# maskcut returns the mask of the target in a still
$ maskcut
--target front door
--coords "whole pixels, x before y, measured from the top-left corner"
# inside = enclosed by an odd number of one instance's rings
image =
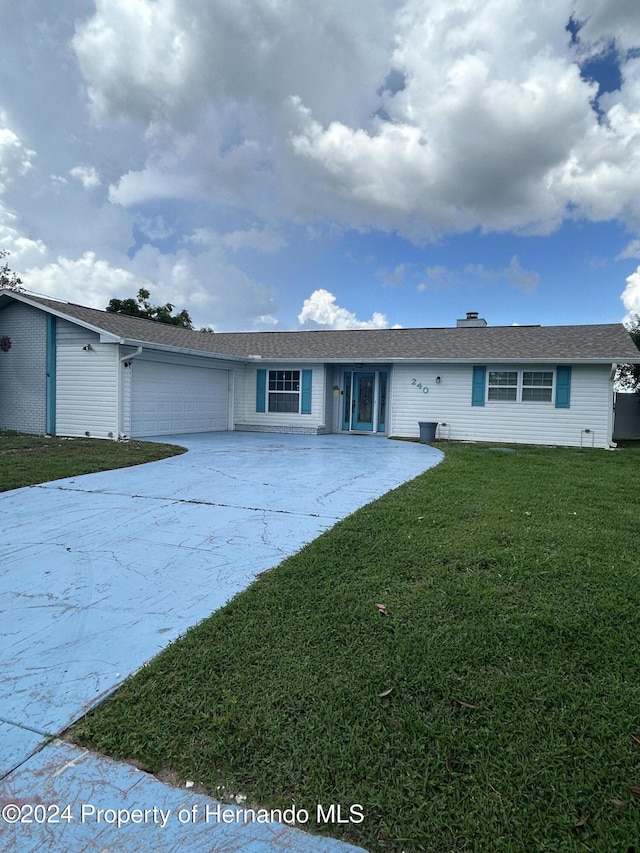
[[[386,422],[387,371],[354,372],[346,371],[343,375],[343,390],[342,429],[346,431],[363,432],[385,432]]]
[[[354,373],[353,378],[353,391],[352,408],[351,429],[359,431],[373,431],[374,427],[374,405],[375,373]]]

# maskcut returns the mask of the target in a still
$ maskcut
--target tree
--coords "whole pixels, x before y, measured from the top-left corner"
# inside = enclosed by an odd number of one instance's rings
[[[177,326],[188,329],[193,329],[192,321],[188,312],[184,309],[176,315],[172,314],[175,305],[169,303],[159,306],[152,306],[149,302],[150,292],[141,287],[136,298],[131,298],[123,300],[112,298],[106,308],[107,312],[139,317]]]
[[[626,390],[634,391],[640,395],[640,363],[619,365],[616,379],[618,384]],[[632,323],[628,330],[631,337],[639,351],[640,358],[640,315],[635,315],[635,319]]]
[[[22,285],[22,281],[16,273],[10,270],[10,269],[6,260],[4,266],[0,267],[0,288],[8,289],[20,292],[24,291]],[[0,250],[0,260],[5,259],[10,253],[8,250]]]

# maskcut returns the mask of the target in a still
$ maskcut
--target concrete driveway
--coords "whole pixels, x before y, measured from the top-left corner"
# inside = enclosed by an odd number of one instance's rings
[[[165,786],[146,774],[52,739],[111,692],[129,675],[187,629],[216,610],[267,568],[273,567],[349,513],[438,463],[443,454],[428,446],[370,436],[308,436],[235,433],[167,436],[161,439],[187,447],[189,453],[141,466],[62,480],[0,494],[0,806],[10,803],[70,807],[72,820],[10,823],[12,812],[0,819],[0,848],[16,850],[176,851],[246,850],[345,851],[353,848],[278,824],[227,824],[223,821],[179,821],[180,809],[215,805],[214,801]],[[82,804],[108,810],[147,810],[147,819],[119,826],[80,809]],[[164,827],[153,806],[170,812]]]

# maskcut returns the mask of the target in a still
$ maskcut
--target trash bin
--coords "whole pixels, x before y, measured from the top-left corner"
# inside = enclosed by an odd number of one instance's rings
[[[437,422],[419,422],[419,432],[420,434],[419,439],[420,443],[430,443],[435,441],[436,431],[438,424]]]

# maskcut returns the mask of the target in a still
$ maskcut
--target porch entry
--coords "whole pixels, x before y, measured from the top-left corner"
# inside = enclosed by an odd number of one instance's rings
[[[343,416],[342,429],[347,431],[368,432],[385,432],[386,422],[387,371],[345,371],[343,375]]]

